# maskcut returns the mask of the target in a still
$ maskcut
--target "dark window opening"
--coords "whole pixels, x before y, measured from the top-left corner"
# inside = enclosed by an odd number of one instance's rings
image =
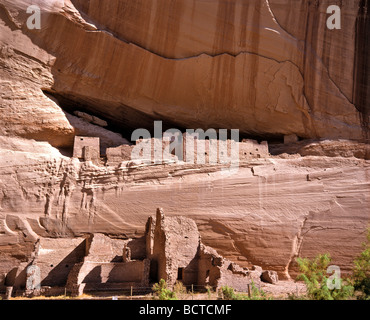
[[[156,260],[152,260],[150,264],[150,271],[149,276],[150,282],[157,282],[161,279],[159,279],[158,270],[158,264]]]
[[[178,271],[177,280],[183,280],[183,268],[178,268]]]

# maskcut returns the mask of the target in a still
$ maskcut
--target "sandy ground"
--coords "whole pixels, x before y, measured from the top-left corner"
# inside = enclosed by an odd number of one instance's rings
[[[262,282],[258,288],[262,290],[266,293],[267,298],[271,298],[274,300],[282,300],[289,299],[289,295],[303,296],[306,292],[306,288],[304,283],[285,280],[281,280],[275,285]],[[31,298],[21,297],[12,298],[12,300],[26,300],[30,299],[39,300],[63,300],[67,299],[76,300],[110,300],[114,299],[119,300],[153,300],[153,294],[141,295],[134,295],[132,298],[128,295],[121,295],[118,293],[115,297],[108,294],[96,295],[91,295],[85,294],[81,296],[72,298],[72,297],[60,295],[60,296],[49,297],[41,296]],[[189,291],[185,293],[176,293],[178,300],[218,300],[220,296],[218,292],[202,293],[196,292],[192,295]]]
[[[287,299],[289,295],[293,295],[292,294],[300,296],[305,294],[306,292],[306,287],[304,283],[302,282],[297,282],[285,280],[286,281],[280,281],[276,284],[261,283],[261,288],[268,296],[272,296],[275,299]]]

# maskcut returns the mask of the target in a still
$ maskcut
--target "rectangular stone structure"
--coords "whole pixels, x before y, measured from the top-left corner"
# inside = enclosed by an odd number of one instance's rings
[[[89,161],[96,160],[100,158],[100,139],[97,137],[89,137],[75,136],[74,143],[73,153],[73,157],[87,161]]]

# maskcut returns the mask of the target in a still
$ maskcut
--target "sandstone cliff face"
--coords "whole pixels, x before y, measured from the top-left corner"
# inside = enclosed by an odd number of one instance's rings
[[[163,207],[168,215],[185,215],[196,220],[203,242],[227,258],[244,266],[259,265],[287,277],[295,273],[294,257],[329,252],[344,272],[350,270],[352,260],[360,252],[369,218],[370,200],[368,146],[354,142],[322,143],[314,145],[275,146],[276,154],[284,152],[292,154],[244,162],[236,175],[224,176],[219,166],[173,165],[137,167],[95,165],[67,157],[64,148],[71,148],[75,134],[99,136],[106,147],[128,142],[124,138],[107,130],[113,126],[123,132],[139,127],[153,128],[153,118],[180,128],[238,128],[245,136],[260,136],[267,139],[293,134],[303,138],[368,139],[370,95],[367,29],[370,20],[368,2],[342,0],[342,30],[327,30],[326,25],[328,1],[252,0],[193,0],[137,0],[53,0],[0,0],[0,287],[6,274],[16,266],[29,262],[38,238],[80,237],[87,233],[99,232],[116,236],[140,238],[147,218],[158,207]],[[29,30],[25,24],[29,15],[25,11],[30,4],[39,5],[42,15],[41,30]],[[108,122],[109,128],[97,127],[71,115],[74,111],[87,112]]]
[[[127,127],[150,126],[153,117],[181,127],[224,128],[239,128],[244,134],[279,136],[292,133],[305,138],[363,138],[369,114],[366,110],[369,100],[362,86],[367,83],[368,72],[356,78],[352,76],[368,65],[355,55],[356,37],[366,25],[358,24],[361,1],[342,1],[343,25],[341,30],[327,30],[326,25],[328,0],[314,3],[276,0],[178,1],[169,4],[168,0],[144,1],[115,0],[111,1],[34,1],[42,10],[42,30],[28,30],[25,24],[28,16],[25,11],[31,1],[2,1],[2,46],[16,52],[11,59],[3,59],[6,66],[20,54],[30,57],[40,66],[31,70],[38,70],[47,81],[38,85],[43,89],[83,105],[85,109],[118,125]],[[23,78],[33,78],[22,71]],[[33,45],[26,48],[26,42]],[[29,70],[31,65],[23,68]]]
[[[350,270],[353,258],[360,252],[369,218],[369,161],[352,158],[332,158],[311,156],[293,159],[261,159],[242,163],[237,174],[228,176],[222,173],[217,166],[177,165],[136,167],[100,167],[62,156],[45,144],[34,142],[31,146],[28,140],[11,139],[1,151],[0,198],[1,207],[0,224],[0,244],[2,261],[0,273],[5,271],[21,255],[25,260],[33,249],[32,244],[40,237],[76,237],[84,234],[97,232],[128,237],[141,237],[144,233],[145,221],[155,207],[164,206],[169,216],[183,215],[193,218],[197,224],[204,243],[216,249],[220,254],[245,266],[249,267],[254,264],[277,271],[284,277],[296,272],[294,260],[297,256],[311,256],[328,251],[344,272]],[[31,149],[37,149],[39,153],[33,153]]]

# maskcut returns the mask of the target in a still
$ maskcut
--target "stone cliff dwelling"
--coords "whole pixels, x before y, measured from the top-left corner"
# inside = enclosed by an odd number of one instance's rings
[[[37,241],[31,261],[22,264],[8,273],[0,285],[3,292],[5,288],[17,295],[23,295],[68,293],[74,296],[89,292],[118,292],[125,289],[141,290],[141,292],[150,292],[151,285],[163,278],[171,288],[179,280],[186,286],[194,285],[198,288],[210,286],[216,289],[226,285],[231,286],[237,290],[246,292],[252,282],[258,285],[261,280],[277,283],[277,274],[271,271],[263,272],[261,267],[254,266],[250,269],[241,267],[218,254],[214,249],[203,244],[196,224],[192,219],[181,216],[169,217],[165,216],[162,209],[157,209],[156,216],[148,218],[144,237],[136,239],[114,239],[102,234],[91,234],[81,238],[61,239],[42,238]],[[266,278],[265,274],[272,275]]]
[[[221,163],[223,152],[220,145],[224,143],[224,150],[227,150],[228,156],[231,157],[231,141],[212,140],[203,140],[204,144],[204,150],[198,147],[199,140],[184,133],[183,143],[182,147],[183,161],[187,163],[202,164],[212,164],[210,157],[212,153],[210,149],[213,147],[213,151],[215,155],[215,159],[214,164]],[[94,163],[99,163],[100,156],[99,137],[88,137],[76,136],[74,141],[73,156],[83,161],[91,161]],[[239,161],[263,158],[267,158],[269,154],[268,142],[264,141],[260,144],[255,140],[247,139],[243,139],[242,142],[236,142],[238,149]],[[125,144],[120,146],[106,149],[106,164],[109,166],[115,166],[119,165],[123,162],[132,160],[132,151],[136,146]],[[154,150],[156,146],[162,149],[161,160],[166,161],[179,161],[175,154],[176,149],[172,150],[172,153],[168,153],[170,141],[166,139],[161,140],[152,137],[152,139],[140,140],[136,141],[136,145],[139,143],[146,143],[150,144],[151,153],[146,155],[151,163],[155,157]],[[203,162],[200,162],[199,156],[199,152],[204,152]],[[191,140],[191,147],[187,146]]]
[[[76,136],[74,140],[73,157],[84,160],[85,161],[95,161],[99,159],[100,157],[100,139],[97,137],[86,137]]]
[[[122,290],[126,288],[150,290],[150,285],[163,277],[171,286],[178,280],[187,285],[219,287],[226,284],[244,292],[251,281],[276,281],[273,270],[284,280],[293,281],[299,272],[296,257],[312,259],[319,254],[330,253],[333,265],[340,266],[342,275],[351,275],[354,260],[362,252],[369,221],[370,195],[370,46],[370,1],[360,0],[181,0],[177,1],[97,0],[0,0],[0,293],[18,295],[41,292],[47,294]],[[238,129],[238,169],[233,172],[221,161],[222,155],[231,159],[231,140],[221,142],[209,136],[189,142],[185,139],[177,144],[179,152],[166,152],[171,140],[148,139],[130,142],[126,139],[139,127],[155,136],[155,121],[162,121],[161,134],[178,127],[178,142],[187,128],[215,129]],[[341,6],[343,28],[329,31],[327,25],[329,3]],[[31,4],[41,8],[41,30],[27,28],[28,8]],[[139,142],[149,146],[138,161],[131,158]],[[166,217],[159,209],[157,216],[147,219],[155,208],[166,207]],[[163,156],[157,162],[154,150]],[[201,142],[205,145],[198,153]]]

